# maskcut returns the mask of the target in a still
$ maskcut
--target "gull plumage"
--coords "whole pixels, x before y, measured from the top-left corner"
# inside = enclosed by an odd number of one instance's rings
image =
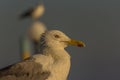
[[[71,63],[70,59],[70,55],[69,54],[65,49],[68,45],[72,45],[80,47],[84,47],[85,45],[82,41],[78,41],[71,39],[66,35],[62,32],[58,30],[46,30],[41,34],[39,47],[40,51],[39,53],[34,55],[30,58],[23,61],[17,63],[1,70],[0,71],[0,78],[3,80],[35,80],[67,80],[67,79],[69,72]]]
[[[23,13],[20,15],[20,19],[24,19],[25,18],[30,17],[34,20],[40,19],[38,18],[41,17],[44,13],[45,9],[43,3],[39,4],[38,5],[27,10]]]

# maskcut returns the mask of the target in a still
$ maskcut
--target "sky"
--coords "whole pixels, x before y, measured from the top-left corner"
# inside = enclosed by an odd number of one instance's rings
[[[70,53],[71,57],[71,63],[72,63],[70,72],[68,80],[120,80],[120,27],[120,1],[118,0],[43,0],[46,10],[45,14],[40,19],[40,21],[45,23],[48,29],[58,29],[62,31],[68,35],[70,37],[75,39],[84,41],[86,43],[86,47],[84,48],[80,48],[72,46],[68,47],[67,50]],[[19,41],[21,36],[25,35],[27,29],[28,29],[31,22],[30,19],[20,20],[18,19],[20,14],[26,10],[37,4],[41,0],[0,0],[0,68],[2,68],[20,61],[20,48]]]

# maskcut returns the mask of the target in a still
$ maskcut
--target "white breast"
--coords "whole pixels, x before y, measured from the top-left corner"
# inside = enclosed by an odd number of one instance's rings
[[[53,56],[48,55],[50,56],[40,55],[42,54],[36,55],[34,56],[35,60],[35,62],[36,62],[40,63],[43,67],[43,70],[46,71],[50,71],[51,74],[50,75],[48,79],[46,80],[66,80],[69,72],[70,66],[70,55],[69,57],[68,53],[63,53],[66,54],[62,57],[56,58],[52,55]],[[64,52],[66,52],[65,50]]]

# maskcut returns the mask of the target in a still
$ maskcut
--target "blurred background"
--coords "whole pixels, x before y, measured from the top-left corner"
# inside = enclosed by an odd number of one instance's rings
[[[61,30],[66,33],[70,37],[78,40],[82,40],[86,43],[86,47],[84,48],[72,47],[72,46],[67,48],[67,51],[70,53],[72,62],[71,71],[70,70],[69,80],[120,80],[120,1],[118,0],[43,0],[44,3],[46,8],[46,11],[44,15],[40,20],[46,24],[48,29],[57,29]],[[20,36],[24,35],[31,22],[29,19],[21,20],[18,19],[20,14],[31,7],[32,6],[36,5],[41,0],[0,0],[0,68],[6,67],[6,66],[17,62],[20,61],[20,47],[19,42]]]

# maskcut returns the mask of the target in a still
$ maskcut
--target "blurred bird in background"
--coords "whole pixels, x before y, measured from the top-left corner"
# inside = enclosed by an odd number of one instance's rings
[[[33,43],[34,49],[34,53],[37,53],[41,50],[39,49],[40,43],[40,39],[43,33],[47,30],[45,25],[41,22],[34,22],[27,31],[27,34],[22,38],[21,43],[21,49],[22,53],[21,51],[22,55],[22,60],[29,58],[31,55],[31,48],[30,45],[31,47]]]
[[[23,60],[31,56],[30,50],[29,49],[31,48],[27,48],[30,46],[30,42],[33,43],[34,48],[34,52],[36,53],[39,52],[39,47],[38,49],[40,37],[42,33],[46,30],[45,26],[41,21],[40,23],[39,18],[41,18],[45,11],[45,8],[43,3],[42,2],[36,6],[31,8],[27,10],[23,13],[20,15],[20,19],[24,19],[30,17],[32,20],[33,21],[30,26],[28,30],[27,31],[26,37],[25,35],[24,38],[21,39],[23,39],[21,45],[22,43],[21,50],[22,56],[22,60]]]
[[[23,18],[31,17],[33,21],[34,20],[37,20],[44,14],[45,8],[43,3],[42,3],[38,4],[38,5],[27,10],[23,13],[20,15],[20,19],[25,19]]]
[[[47,30],[45,25],[43,24],[45,23],[39,22],[34,22],[33,25],[29,26],[31,27],[29,28],[27,33],[29,38],[33,44],[34,46],[35,53],[39,52],[39,47],[41,35]]]

